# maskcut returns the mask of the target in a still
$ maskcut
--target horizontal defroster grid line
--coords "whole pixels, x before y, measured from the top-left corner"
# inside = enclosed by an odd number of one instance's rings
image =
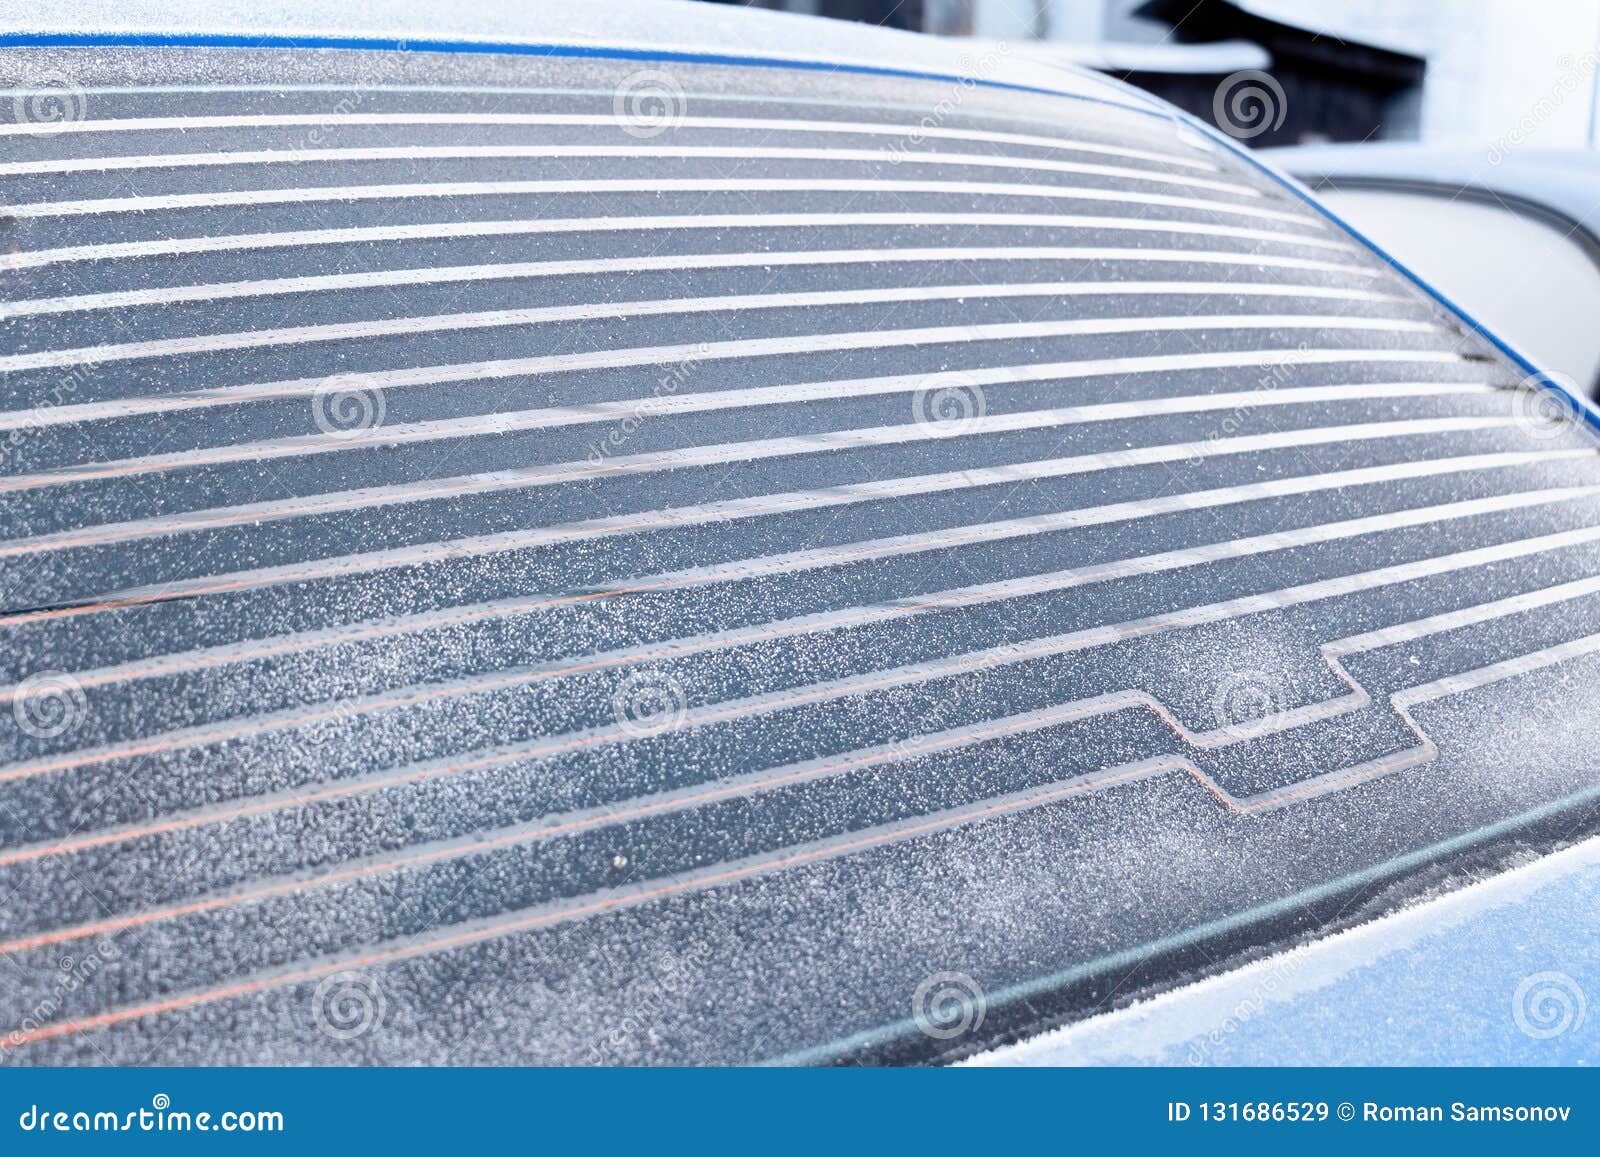
[[[128,242],[112,242],[0,254],[0,270],[29,269],[58,264],[249,250],[289,249],[385,242],[623,232],[786,229],[820,230],[867,227],[951,227],[1094,230],[1116,233],[1145,233],[1235,239],[1330,250],[1352,251],[1349,243],[1331,235],[1149,218],[1037,213],[868,211],[851,213],[713,213],[665,216],[654,215],[437,222],[256,233],[188,236]]]

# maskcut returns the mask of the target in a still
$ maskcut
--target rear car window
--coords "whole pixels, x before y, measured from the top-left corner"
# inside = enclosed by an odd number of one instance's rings
[[[941,1058],[1098,1009],[1363,912],[1383,888],[1494,841],[1544,838],[1589,797],[1600,620],[1600,468],[1570,409],[1313,207],[1159,110],[946,81],[663,62],[390,53],[157,49],[5,52],[13,121],[0,127],[0,379],[4,392],[0,562],[0,1037],[16,1062],[701,1063]]]

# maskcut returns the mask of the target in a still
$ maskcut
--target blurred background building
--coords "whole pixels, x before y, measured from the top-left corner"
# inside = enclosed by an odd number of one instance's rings
[[[1264,71],[1283,89],[1282,114],[1250,137],[1249,144],[1264,146],[1326,141],[1419,140],[1434,144],[1487,143],[1513,138],[1532,147],[1600,147],[1600,0],[962,0],[749,0],[756,5],[931,33],[1001,40],[1031,55],[1088,65],[1146,88],[1214,123],[1219,86],[1237,72]]]

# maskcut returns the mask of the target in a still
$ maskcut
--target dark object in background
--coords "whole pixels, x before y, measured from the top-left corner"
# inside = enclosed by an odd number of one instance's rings
[[[1323,27],[1305,27],[1258,12],[1249,0],[1126,0],[1108,8],[1168,30],[1159,45],[1118,37],[1085,45],[1049,40],[1025,41],[1012,46],[1041,60],[1060,55],[1155,94],[1256,148],[1319,142],[1353,142],[1414,136],[1426,60],[1400,49],[1346,39]],[[748,5],[942,35],[971,35],[975,29],[973,0],[744,0]],[[1268,64],[1241,65],[1227,47],[1249,51],[1248,45],[1267,50]],[[1257,77],[1264,70],[1272,82],[1241,94],[1236,76]],[[1230,125],[1217,111],[1228,100],[1239,100]],[[1043,37],[1045,25],[1042,13],[1035,34]]]
[[[920,0],[830,0],[823,0],[818,6],[817,15],[868,22],[878,26],[910,30],[921,30],[923,26],[922,4]]]
[[[1245,5],[1222,0],[1150,0],[1134,14],[1172,25],[1172,39],[1189,45],[1242,39],[1266,47],[1274,60],[1269,73],[1282,89],[1281,108],[1274,111],[1273,123],[1247,138],[1250,146],[1265,147],[1315,141],[1362,141],[1391,135],[1398,122],[1409,122],[1414,115],[1405,107],[1420,89],[1427,62],[1418,56],[1344,39],[1317,28],[1304,28],[1257,15]],[[1110,74],[1149,91],[1228,132],[1214,111],[1219,87],[1227,76],[1135,70]]]

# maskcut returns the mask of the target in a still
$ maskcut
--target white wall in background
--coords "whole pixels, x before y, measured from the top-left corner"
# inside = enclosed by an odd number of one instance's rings
[[[1313,0],[1257,0],[1251,6],[1264,13],[1330,28],[1333,32],[1423,54],[1430,61],[1421,110],[1423,139],[1433,142],[1489,142],[1518,137],[1533,147],[1581,146],[1590,142],[1595,111],[1596,53],[1600,51],[1600,0]]]
[[[974,0],[974,35],[996,39],[1017,40],[1033,38],[1035,28],[1044,31],[1043,39],[1091,43],[1100,42],[1106,35],[1107,0]]]

